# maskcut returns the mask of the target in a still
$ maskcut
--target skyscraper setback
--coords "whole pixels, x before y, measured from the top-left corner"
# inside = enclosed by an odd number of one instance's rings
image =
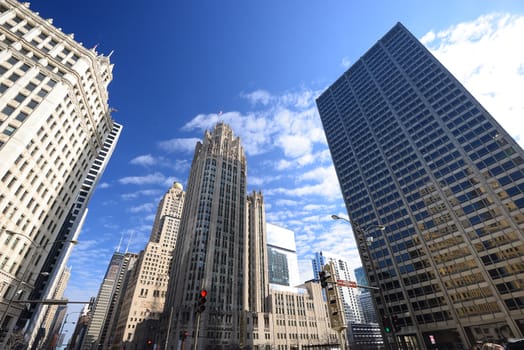
[[[316,100],[349,215],[361,254],[372,259],[364,262],[371,286],[379,285],[382,293],[374,293],[382,317],[398,317],[401,328],[394,332],[400,344],[415,344],[420,348],[445,345],[469,347],[477,340],[523,337],[524,329],[524,196],[524,151],[494,119],[403,25],[398,23]],[[377,225],[386,225],[385,231],[379,230]]]

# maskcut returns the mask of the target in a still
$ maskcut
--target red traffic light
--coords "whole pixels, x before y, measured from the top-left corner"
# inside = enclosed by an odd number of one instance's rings
[[[206,297],[208,293],[207,290],[203,289],[200,291],[200,295],[203,299],[204,298]]]

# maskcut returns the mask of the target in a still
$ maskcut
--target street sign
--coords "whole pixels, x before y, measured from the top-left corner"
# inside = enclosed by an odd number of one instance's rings
[[[342,286],[352,288],[358,288],[357,282],[353,281],[339,280],[337,280],[337,286]]]

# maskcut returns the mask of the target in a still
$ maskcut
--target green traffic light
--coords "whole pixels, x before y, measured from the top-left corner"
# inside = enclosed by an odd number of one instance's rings
[[[385,327],[385,333],[390,333],[391,332],[391,328],[389,327]]]

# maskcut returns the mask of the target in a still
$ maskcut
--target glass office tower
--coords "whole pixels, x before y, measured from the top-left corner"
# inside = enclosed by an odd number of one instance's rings
[[[396,343],[405,348],[467,348],[476,342],[523,336],[524,330],[524,160],[524,151],[479,103],[452,75],[403,25],[398,23],[316,100],[346,205],[370,285],[380,287],[373,297],[381,316],[398,319],[398,326],[389,337],[392,348]]]

